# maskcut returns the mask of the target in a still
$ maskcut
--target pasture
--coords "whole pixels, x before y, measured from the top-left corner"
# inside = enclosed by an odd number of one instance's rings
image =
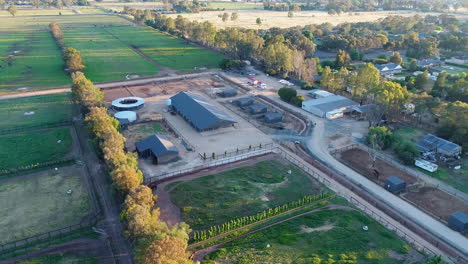
[[[13,168],[51,161],[59,160],[65,158],[72,150],[72,137],[70,133],[70,128],[57,128],[57,129],[20,133],[22,134],[8,135],[0,136],[0,170],[5,169]]]
[[[59,15],[59,14],[64,15],[71,15],[76,14],[70,9],[22,9],[18,8],[18,12],[17,12],[16,16],[38,16],[42,15],[46,16]],[[4,10],[0,10],[0,17],[9,17],[12,19],[14,19],[8,11]]]
[[[210,1],[209,4],[209,8],[217,9],[234,10],[263,10],[263,4],[261,3],[237,2],[217,1]]]
[[[94,82],[100,82],[120,80],[125,80],[127,75],[151,76],[157,74],[158,70],[157,66],[146,60],[141,56],[129,48],[127,44],[115,38],[106,31],[109,29],[101,28],[82,28],[78,29],[64,29],[64,35],[65,45],[76,49],[80,51],[86,68],[84,72],[89,79]],[[115,29],[119,31],[123,28],[119,27]],[[132,30],[136,30],[136,27],[131,27]]]
[[[70,81],[67,73],[63,71],[63,61],[61,53],[50,32],[44,31],[14,32],[6,32],[2,34],[0,28],[0,93],[16,91],[45,89],[51,87],[69,85]],[[4,21],[0,18],[0,25]]]
[[[239,16],[238,20],[234,21],[229,21],[223,22],[218,15],[223,14],[223,11],[212,11],[196,13],[178,14],[170,14],[169,17],[176,18],[179,14],[191,20],[195,20],[200,22],[209,21],[213,23],[217,27],[238,27],[260,29],[265,29],[273,27],[286,28],[297,26],[303,26],[313,24],[331,23],[333,25],[337,25],[343,23],[370,22],[392,15],[412,16],[418,14],[424,16],[428,14],[437,15],[441,13],[425,13],[410,11],[384,11],[347,13],[339,15],[330,15],[325,11],[306,11],[294,12],[294,17],[288,17],[287,12],[283,12],[262,10],[238,10]],[[256,18],[260,18],[263,22],[260,26],[256,24]]]
[[[72,167],[61,168],[57,171],[45,171],[38,173],[6,179],[0,182],[0,223],[0,244],[2,244],[79,223],[81,219],[89,214],[91,209],[91,202],[83,177],[84,174],[82,168]],[[69,189],[73,190],[71,194],[66,194]]]
[[[311,180],[303,171],[292,165],[281,161],[270,160],[260,162],[252,166],[238,168],[213,175],[206,176],[186,182],[173,182],[166,186],[170,194],[172,202],[181,209],[183,221],[187,222],[193,229],[200,230],[216,224],[220,224],[231,219],[238,217],[252,215],[266,209],[300,199],[305,195],[316,195],[326,190],[319,183]],[[287,174],[290,169],[292,174]]]
[[[269,228],[249,236],[224,244],[216,251],[206,256],[205,259],[209,259],[224,263],[358,263],[368,264],[373,263],[386,264],[409,263],[422,263],[425,257],[409,247],[394,234],[372,219],[352,209],[348,210],[335,209],[322,211],[303,216]],[[361,229],[365,225],[369,227],[368,232]],[[405,262],[412,259],[414,262]]]
[[[0,135],[2,130],[8,130],[21,128],[24,129],[32,127],[39,127],[72,120],[72,99],[70,94],[51,94],[49,95],[20,98],[5,100],[0,100],[0,118],[2,121],[0,124]]]
[[[218,68],[219,63],[222,58],[222,56],[212,51],[188,44],[182,40],[162,33],[147,27],[120,27],[116,28],[108,28],[106,29],[119,39],[129,45],[139,49],[142,52],[160,65],[179,71],[192,71],[196,67]]]

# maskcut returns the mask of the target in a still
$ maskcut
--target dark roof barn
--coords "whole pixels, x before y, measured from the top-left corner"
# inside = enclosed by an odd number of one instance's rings
[[[178,158],[179,152],[175,145],[171,142],[167,136],[161,135],[152,135],[143,140],[140,141],[135,144],[137,152],[138,152],[140,157],[144,158],[153,157],[155,160],[156,164],[160,164],[167,163],[174,160]]]

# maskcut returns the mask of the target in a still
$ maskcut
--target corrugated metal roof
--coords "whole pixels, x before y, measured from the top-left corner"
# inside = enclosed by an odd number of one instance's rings
[[[308,107],[312,106],[317,108],[326,113],[327,112],[345,107],[350,107],[360,105],[358,103],[351,100],[342,96],[336,95],[332,96],[330,96],[318,99],[304,101],[303,104],[307,107]]]
[[[394,185],[404,184],[405,182],[401,179],[396,176],[392,176],[388,178],[387,177],[386,181]]]
[[[449,141],[433,135],[431,134],[427,134],[420,140],[416,143],[416,147],[422,152],[424,152],[434,150],[442,150],[450,153],[459,151],[461,148],[461,146]]]
[[[201,131],[218,128],[224,126],[235,123],[238,123],[233,119],[226,113],[218,108],[213,104],[206,98],[200,95],[188,92],[180,92],[171,98],[171,105],[193,125],[197,130]]]
[[[167,136],[161,135],[155,135],[157,134],[150,136],[145,139],[138,142],[135,145],[138,152],[143,152],[149,149],[150,149],[155,156],[158,157],[165,156],[163,155],[178,153],[178,149],[175,146],[169,139]]]

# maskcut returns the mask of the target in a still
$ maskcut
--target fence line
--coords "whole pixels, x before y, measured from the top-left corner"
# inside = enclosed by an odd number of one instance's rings
[[[43,240],[43,244],[47,244],[51,239],[58,238],[64,238],[72,232],[81,229],[89,227],[93,225],[99,220],[100,212],[96,213],[80,222],[80,223],[54,230],[39,234],[29,237],[17,240],[0,245],[0,257],[5,255],[9,253],[13,253],[17,251],[21,250],[25,252],[32,248],[37,248],[39,243]]]
[[[72,162],[75,161],[75,158],[68,158],[64,159],[52,161],[40,163],[32,164],[16,168],[12,168],[8,169],[0,170],[0,176],[1,176],[22,172],[24,172],[36,169],[47,167],[54,165],[59,165]]]
[[[251,146],[251,144],[248,148],[227,152],[227,151],[223,153],[214,153],[214,155],[209,155],[209,152],[207,157],[206,153],[202,154],[198,153],[201,159],[205,161],[208,161],[217,160],[221,157],[222,158],[230,157],[243,154],[246,153],[263,149],[269,149],[273,148],[273,143],[269,143],[261,144],[255,146]]]

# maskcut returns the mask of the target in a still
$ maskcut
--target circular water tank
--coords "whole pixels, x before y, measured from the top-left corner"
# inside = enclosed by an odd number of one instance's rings
[[[137,120],[137,116],[136,112],[132,111],[121,111],[114,114],[114,116],[120,123],[131,123],[136,121]]]
[[[170,98],[168,98],[165,100],[166,106],[171,106],[172,103]]]

